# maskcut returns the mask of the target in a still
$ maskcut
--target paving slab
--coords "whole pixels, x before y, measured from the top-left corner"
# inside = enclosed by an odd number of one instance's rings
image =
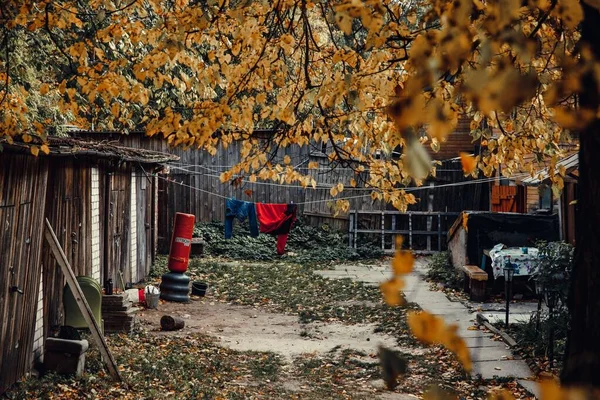
[[[403,291],[408,301],[417,303],[421,308],[444,318],[446,324],[456,324],[459,331],[471,353],[473,361],[473,376],[480,375],[484,379],[492,379],[496,377],[506,377],[527,378],[532,376],[531,370],[523,360],[515,358],[510,349],[504,342],[492,340],[492,334],[485,331],[468,329],[476,325],[476,313],[472,313],[471,309],[460,302],[449,300],[445,293],[429,289],[431,285],[423,279],[427,270],[426,259],[421,258],[416,260],[414,272],[405,276],[405,287]],[[389,279],[390,273],[388,268],[380,266],[372,267],[358,265],[354,266],[338,266],[335,270],[315,271],[320,275],[332,279],[349,278],[363,282],[367,285],[377,286],[381,282]],[[517,311],[521,311],[529,317],[529,308],[521,307]],[[492,310],[491,314],[501,314]],[[488,310],[492,305],[487,305]],[[499,307],[495,303],[493,307]]]
[[[540,397],[540,391],[539,387],[538,382],[531,380],[522,379],[517,381],[522,387],[537,399],[541,398]]]
[[[504,312],[482,312],[481,314],[486,317],[489,322],[493,324],[498,323],[504,323],[506,318],[505,310]],[[529,322],[532,316],[530,313],[514,313],[510,310],[509,320],[509,324],[520,322]]]
[[[479,361],[473,363],[473,369],[472,376],[480,375],[485,379],[490,379],[494,377],[499,377],[528,378],[532,376],[532,372],[524,360],[507,360],[503,361]]]
[[[471,348],[470,350],[473,362],[480,361],[505,361],[513,359],[511,356],[507,356],[505,347],[487,347],[483,348]]]
[[[464,338],[465,343],[468,348],[492,347],[501,348],[505,350],[507,357],[512,356],[511,351],[507,347],[507,345],[503,342],[493,340],[488,336],[484,336],[480,337],[476,337]]]

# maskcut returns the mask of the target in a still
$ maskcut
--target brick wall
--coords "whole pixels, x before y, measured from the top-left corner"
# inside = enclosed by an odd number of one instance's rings
[[[40,283],[38,291],[38,297],[36,311],[36,315],[33,346],[33,351],[34,355],[33,358],[34,362],[43,360],[43,354],[44,338],[43,307],[44,303],[43,288],[43,272],[40,277]]]
[[[92,168],[91,173],[91,223],[92,235],[91,239],[92,263],[92,277],[102,284],[101,280],[100,261],[100,204],[99,181],[99,172],[97,168]]]
[[[130,223],[130,258],[131,280],[133,282],[138,282],[137,265],[137,200],[136,191],[137,185],[136,181],[135,170],[131,173],[131,196]]]

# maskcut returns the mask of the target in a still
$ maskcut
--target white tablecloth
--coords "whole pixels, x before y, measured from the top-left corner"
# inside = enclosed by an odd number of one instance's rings
[[[492,261],[492,267],[494,278],[503,277],[504,275],[503,269],[507,260],[510,256],[510,262],[515,269],[514,276],[525,276],[530,275],[534,271],[537,264],[538,256],[538,248],[527,247],[527,254],[520,248],[502,248],[502,245],[497,245],[490,252],[490,257]]]

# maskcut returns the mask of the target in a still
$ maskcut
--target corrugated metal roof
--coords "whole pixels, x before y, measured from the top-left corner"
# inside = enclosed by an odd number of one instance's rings
[[[538,185],[550,178],[548,168],[545,168],[533,177],[529,177],[522,180],[521,183],[526,186]],[[578,169],[579,163],[578,157],[578,153],[575,153],[561,160],[557,164],[557,168],[561,165],[565,167],[567,174],[571,173],[574,170]]]

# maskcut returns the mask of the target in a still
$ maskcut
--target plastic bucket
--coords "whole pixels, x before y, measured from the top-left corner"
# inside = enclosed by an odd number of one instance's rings
[[[197,281],[192,283],[192,295],[199,296],[205,296],[206,292],[208,288],[208,284],[201,282]]]
[[[151,309],[157,309],[159,304],[160,294],[156,294],[147,292],[146,294],[145,292],[145,299],[147,307]]]

